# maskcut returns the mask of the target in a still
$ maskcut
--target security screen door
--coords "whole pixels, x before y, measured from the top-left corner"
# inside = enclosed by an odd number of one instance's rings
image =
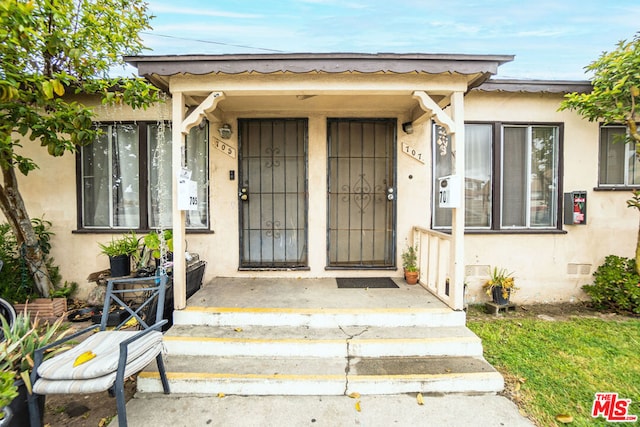
[[[240,268],[288,268],[303,267],[307,265],[307,119],[241,119],[239,123],[239,189],[238,193],[240,210]]]
[[[395,139],[397,123],[395,119],[328,119],[328,266],[338,268],[380,268],[393,267],[395,263],[395,202],[396,198],[395,177]]]

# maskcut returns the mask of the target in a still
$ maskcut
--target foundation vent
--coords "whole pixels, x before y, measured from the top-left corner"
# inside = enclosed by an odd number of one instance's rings
[[[567,274],[570,275],[590,275],[591,273],[592,264],[567,263]]]

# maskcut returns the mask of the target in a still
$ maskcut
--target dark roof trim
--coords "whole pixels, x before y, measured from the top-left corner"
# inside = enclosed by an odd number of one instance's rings
[[[312,53],[296,53],[292,54],[244,54],[222,55],[175,55],[153,56],[128,56],[123,59],[138,69],[138,73],[143,76],[157,75],[166,76],[182,73],[197,75],[216,73],[234,74],[255,72],[264,74],[279,72],[306,73],[314,72],[337,73],[349,72],[370,73],[382,72],[399,73],[421,73],[436,74],[445,73],[474,74],[479,73],[493,75],[497,74],[497,67],[514,59],[514,55],[466,55],[444,54],[404,54],[382,53],[377,54],[337,53],[316,54]]]
[[[590,81],[534,80],[498,79],[490,79],[473,89],[474,91],[495,92],[515,92],[538,93],[556,93],[561,94],[577,92],[580,93],[588,93],[592,91],[592,86]]]

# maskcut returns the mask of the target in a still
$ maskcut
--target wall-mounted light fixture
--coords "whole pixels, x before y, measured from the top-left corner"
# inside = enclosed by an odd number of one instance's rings
[[[230,138],[232,134],[232,130],[230,125],[228,124],[223,124],[218,130],[221,138],[224,139],[228,139]]]
[[[413,132],[413,127],[412,122],[406,122],[402,124],[402,128],[405,133],[408,134],[412,134]]]

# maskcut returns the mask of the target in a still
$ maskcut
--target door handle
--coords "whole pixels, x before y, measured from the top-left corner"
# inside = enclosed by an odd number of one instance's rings
[[[242,187],[240,191],[238,195],[239,195],[240,200],[245,201],[249,200],[248,199],[248,190],[246,187]]]

